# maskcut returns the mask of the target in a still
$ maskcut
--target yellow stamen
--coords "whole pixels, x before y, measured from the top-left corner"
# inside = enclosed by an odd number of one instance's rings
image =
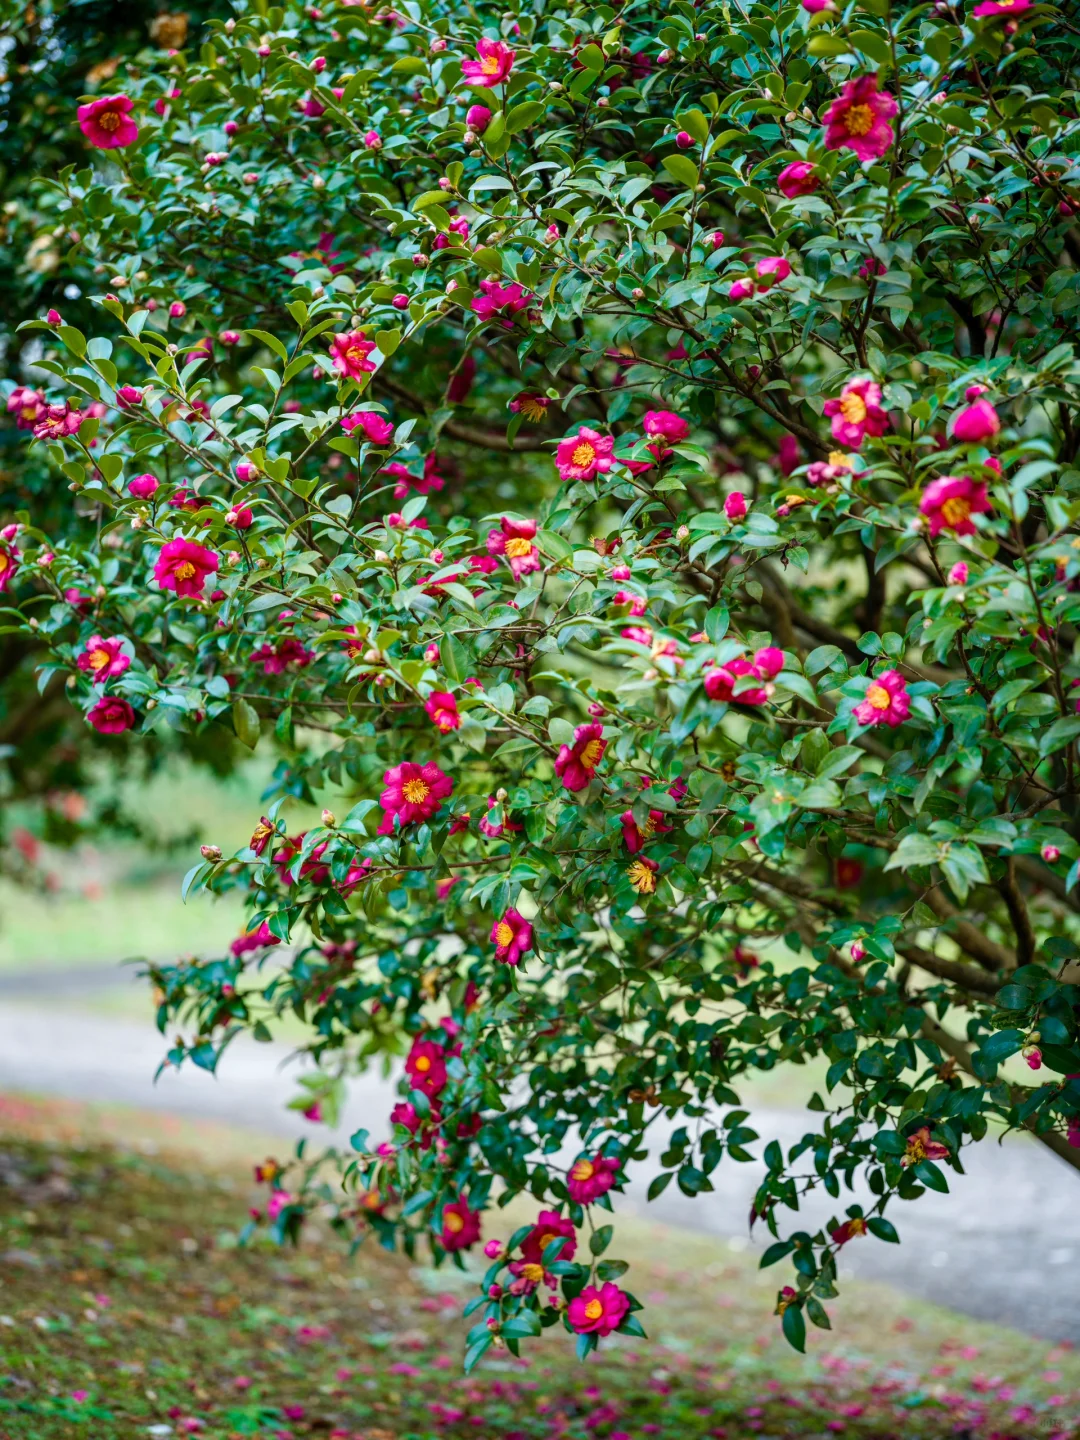
[[[583,468],[590,466],[596,458],[595,448],[591,443],[584,441],[575,446],[571,456],[572,462],[575,466]]]
[[[412,804],[422,804],[430,792],[430,788],[423,780],[414,779],[405,782],[403,786],[403,794],[406,801]]]
[[[196,573],[196,567],[189,561],[185,560],[178,565],[175,571],[175,578],[179,580],[184,581],[191,579]]]
[[[481,64],[483,73],[487,75],[494,75],[498,73],[499,69],[499,59],[497,55],[489,54],[483,58]]]
[[[546,406],[533,398],[521,402],[521,412],[529,423],[539,423],[546,418]]]
[[[835,468],[853,469],[853,464],[852,457],[844,452],[838,451],[831,451],[828,457],[828,464]]]
[[[884,711],[888,709],[891,703],[891,696],[887,689],[879,684],[873,683],[867,688],[866,699],[873,709],[880,711]]]
[[[588,1301],[585,1307],[585,1315],[591,1321],[598,1319],[603,1315],[603,1303],[598,1297]]]
[[[849,392],[840,397],[840,411],[845,421],[852,424],[860,424],[865,420],[867,413],[867,407],[862,397],[854,392]]]
[[[522,558],[528,556],[532,551],[533,547],[531,541],[522,537],[514,537],[506,541],[505,550],[506,555],[515,558]]]
[[[423,1074],[428,1072],[431,1068],[431,1061],[429,1057],[425,1056],[419,1056],[414,1063],[414,1069],[419,1073]]]
[[[526,1263],[522,1266],[521,1277],[534,1284],[539,1284],[543,1278],[544,1274],[542,1265],[534,1263]]]
[[[96,119],[99,126],[107,131],[111,132],[119,128],[121,121],[121,114],[116,110],[110,109],[99,113]]]
[[[578,1182],[590,1180],[595,1173],[595,1167],[589,1159],[580,1159],[575,1163],[570,1173],[571,1178]]]
[[[580,760],[583,767],[588,770],[593,770],[599,763],[603,755],[605,742],[600,739],[593,738],[586,744],[581,753]]]
[[[642,861],[635,861],[626,871],[632,887],[640,894],[650,894],[654,892],[656,887],[656,876],[654,871]]]
[[[852,105],[845,113],[842,123],[849,134],[858,136],[865,135],[872,129],[875,121],[874,113],[870,105]]]
[[[952,528],[956,528],[969,519],[971,512],[970,502],[964,497],[952,497],[942,502],[941,511],[946,523]]]
[[[498,946],[503,947],[508,947],[513,943],[515,936],[513,929],[506,921],[501,921],[496,928],[495,936]]]
[[[463,1217],[456,1212],[449,1212],[444,1215],[444,1229],[453,1234],[459,1233],[463,1230],[465,1222]]]
[[[100,648],[94,650],[89,657],[89,662],[90,668],[96,672],[107,666],[110,662],[110,654],[105,650]]]

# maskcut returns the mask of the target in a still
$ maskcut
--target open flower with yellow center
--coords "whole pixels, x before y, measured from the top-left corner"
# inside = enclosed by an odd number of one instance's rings
[[[973,515],[992,512],[992,506],[988,496],[986,483],[966,476],[945,476],[932,481],[923,492],[919,506],[920,512],[927,520],[927,527],[930,537],[934,538],[945,529],[959,536],[976,534]]]
[[[860,724],[870,726],[885,724],[894,729],[910,716],[910,701],[905,680],[898,671],[888,670],[872,679],[867,688],[863,701],[854,708],[854,715]]]
[[[890,93],[878,91],[877,73],[871,73],[847,82],[838,97],[833,100],[823,118],[825,148],[831,150],[844,148],[852,150],[861,162],[878,159],[893,145],[895,138],[892,122],[899,105]]]
[[[454,781],[432,762],[422,765],[410,762],[406,762],[385,772],[380,804],[384,811],[384,819],[379,828],[379,834],[393,834],[395,817],[401,825],[417,823],[432,819],[443,801],[449,797],[453,789]]]
[[[610,471],[613,461],[614,438],[582,425],[576,434],[567,437],[560,441],[556,453],[556,465],[561,478],[587,481],[602,473]]]
[[[495,946],[496,959],[503,963],[517,966],[524,954],[533,948],[533,927],[517,910],[511,907],[504,914],[492,927],[491,939]]]
[[[642,895],[655,893],[659,864],[641,855],[627,869],[626,873],[632,887],[637,893]]]
[[[832,435],[839,444],[852,449],[859,449],[866,435],[882,436],[888,428],[888,414],[882,407],[882,392],[879,385],[869,379],[856,379],[846,384],[839,397],[826,400],[823,413],[831,420]]]

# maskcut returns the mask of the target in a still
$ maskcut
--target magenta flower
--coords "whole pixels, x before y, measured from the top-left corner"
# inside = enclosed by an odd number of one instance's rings
[[[356,380],[364,374],[374,372],[376,364],[367,357],[376,349],[375,342],[368,340],[362,331],[355,330],[346,333],[336,334],[332,337],[330,348],[331,357],[336,370],[348,378]]]
[[[969,575],[969,568],[966,562],[958,561],[951,568],[948,573],[948,580],[951,585],[966,585]]]
[[[564,479],[591,480],[601,473],[606,473],[611,470],[614,439],[585,426],[580,426],[577,434],[565,437],[558,444],[555,461],[560,477]]]
[[[153,496],[159,487],[159,481],[152,474],[143,474],[132,479],[128,484],[127,488],[129,493],[137,499],[147,499]]]
[[[84,418],[83,413],[73,406],[70,401],[66,403],[44,407],[33,427],[33,436],[38,439],[59,439],[77,433]]]
[[[729,289],[728,295],[731,301],[736,302],[752,297],[755,291],[754,282],[748,278],[742,278],[733,282]]]
[[[472,1211],[463,1198],[443,1206],[442,1215],[442,1227],[439,1239],[444,1249],[451,1253],[469,1248],[480,1239],[480,1212]]]
[[[307,650],[299,640],[290,636],[276,642],[265,642],[253,652],[251,658],[253,662],[262,664],[265,676],[285,674],[290,665],[302,668],[313,662],[316,657],[314,652]]]
[[[490,122],[492,117],[492,111],[486,106],[479,104],[469,106],[466,112],[465,121],[467,128],[478,135],[482,135]]]
[[[967,477],[945,476],[932,481],[926,488],[920,500],[920,512],[927,517],[930,537],[936,537],[944,528],[960,536],[976,534],[976,527],[971,517],[975,514],[988,513],[992,510],[985,483]]]
[[[762,292],[767,290],[776,282],[786,279],[791,274],[791,267],[789,261],[783,256],[771,256],[758,261],[755,268],[758,278],[757,291]]]
[[[881,407],[882,390],[875,382],[863,379],[857,379],[846,384],[839,397],[825,401],[824,414],[832,420],[832,435],[843,446],[858,449],[866,435],[879,436],[885,433],[889,425],[887,412]]]
[[[88,721],[98,733],[110,735],[120,734],[132,728],[135,722],[135,713],[129,703],[117,697],[105,696],[94,705],[87,715]]]
[[[853,709],[855,717],[861,725],[874,726],[885,724],[894,729],[910,716],[910,703],[905,680],[897,670],[887,670],[870,681],[863,701]]]
[[[29,387],[18,386],[7,396],[7,412],[15,415],[17,428],[24,430],[32,430],[41,418],[47,407],[42,393]]]
[[[588,1286],[570,1302],[566,1313],[569,1326],[577,1333],[607,1336],[617,1329],[629,1312],[630,1304],[628,1296],[614,1282],[606,1282],[602,1287]]]
[[[125,385],[118,388],[116,392],[116,404],[118,409],[125,410],[141,403],[143,398],[143,392],[136,387],[129,385]]]
[[[85,105],[78,107],[77,115],[79,126],[83,134],[93,147],[102,149],[125,148],[135,142],[138,136],[138,128],[130,117],[134,102],[127,95],[122,95],[100,97]]]
[[[778,187],[787,199],[791,200],[814,193],[820,186],[821,182],[817,175],[815,165],[806,161],[797,161],[789,164],[781,170],[777,180]]]
[[[539,1214],[535,1225],[521,1244],[522,1257],[527,1264],[542,1265],[544,1252],[549,1244],[562,1237],[565,1242],[560,1248],[555,1258],[561,1261],[572,1261],[576,1248],[576,1230],[570,1219],[550,1210],[542,1210]]]
[[[448,692],[434,691],[425,702],[424,709],[438,730],[444,734],[459,729],[461,722],[461,718],[454,695]]]
[[[501,83],[508,77],[513,67],[516,52],[501,41],[493,41],[484,37],[477,42],[476,48],[478,59],[462,61],[462,76],[473,86],[489,88]]]
[[[891,94],[878,92],[876,75],[871,73],[847,82],[838,97],[833,100],[824,116],[824,147],[829,150],[851,148],[860,161],[878,159],[893,145],[895,137],[891,122],[898,109],[897,103]]]
[[[369,130],[363,137],[364,146],[371,150],[378,150],[382,148],[382,139],[378,132],[374,130]]]
[[[512,328],[514,316],[534,303],[536,297],[516,282],[505,286],[492,279],[485,279],[480,282],[481,295],[471,301],[471,310],[482,320],[498,319],[504,328]]]
[[[771,682],[782,669],[784,661],[783,652],[775,647],[763,647],[754,654],[752,661],[742,657],[736,657],[723,665],[709,668],[703,678],[704,688],[709,698],[717,702],[751,705],[764,705],[772,693]],[[765,683],[761,688],[753,687],[734,694],[734,687],[740,677],[753,676]]]
[[[218,569],[219,559],[216,553],[192,541],[180,537],[167,542],[161,549],[154,567],[154,579],[162,590],[173,590],[178,597],[193,597],[202,598],[207,576]]]
[[[579,792],[588,786],[604,754],[607,742],[603,737],[603,728],[601,724],[594,723],[576,727],[573,744],[562,746],[555,763],[556,774],[562,779],[564,787],[571,792]]]
[[[645,413],[642,427],[648,436],[661,439],[673,443],[686,439],[689,434],[689,424],[684,418],[673,412],[664,410],[658,411],[650,410]]]
[[[263,921],[260,925],[233,940],[230,946],[230,951],[233,956],[238,958],[247,953],[282,943],[279,937],[271,932],[268,922]]]
[[[489,531],[486,548],[491,556],[504,556],[516,579],[542,568],[539,552],[532,542],[537,530],[536,521],[513,521],[503,516],[500,522],[500,529]]]
[[[905,1153],[901,1160],[902,1167],[907,1168],[924,1160],[934,1161],[948,1158],[950,1153],[947,1146],[932,1139],[929,1127],[923,1126],[908,1137]]]
[[[724,502],[724,512],[729,520],[734,521],[744,518],[748,508],[744,494],[738,490],[727,495]]]
[[[18,569],[21,558],[21,553],[16,547],[0,544],[0,594],[6,593],[10,586]]]
[[[986,19],[1002,16],[1013,17],[1031,8],[1032,0],[982,0],[979,4],[974,7],[972,13],[975,18]]]
[[[79,669],[90,673],[95,683],[103,683],[109,679],[121,675],[130,667],[131,659],[122,650],[123,640],[118,637],[106,639],[100,636],[93,636],[86,643],[85,649],[77,658],[77,665]]]
[[[622,813],[619,818],[623,833],[623,843],[628,852],[635,855],[642,850],[646,841],[656,834],[670,831],[672,827],[664,822],[664,812],[650,808],[645,826],[639,827],[631,809]]]
[[[616,1182],[619,1169],[619,1161],[611,1157],[597,1155],[592,1157],[580,1157],[571,1168],[567,1180],[567,1187],[571,1200],[580,1205],[590,1204],[613,1187]]]
[[[491,939],[496,948],[495,953],[496,959],[503,963],[516,966],[520,961],[525,953],[533,948],[533,928],[515,908],[508,908],[500,920],[492,926]]]
[[[998,434],[1001,428],[1001,421],[993,405],[982,397],[985,386],[970,386],[965,393],[965,399],[971,402],[954,417],[952,424],[953,438],[963,443],[980,444],[988,441]]]
[[[393,437],[394,425],[378,412],[370,410],[359,410],[343,418],[341,422],[342,429],[350,435],[359,429],[367,441],[377,445],[384,445]]]
[[[802,8],[809,13],[814,14],[836,9],[834,0],[802,0]]]
[[[288,1206],[294,1203],[291,1194],[285,1190],[275,1189],[268,1199],[266,1209],[267,1218],[272,1222],[276,1220],[283,1210]]]
[[[452,793],[454,781],[432,762],[421,765],[410,761],[387,770],[384,775],[384,787],[379,802],[385,813],[378,834],[393,834],[395,817],[402,826],[429,820],[436,814],[442,802]]]
[[[431,1040],[418,1038],[414,1041],[404,1066],[414,1088],[433,1098],[445,1088],[447,1081],[446,1059],[443,1047]]]

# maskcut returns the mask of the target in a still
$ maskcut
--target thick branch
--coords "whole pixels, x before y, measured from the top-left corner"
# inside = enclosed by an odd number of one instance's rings
[[[1021,966],[1031,963],[1035,957],[1036,940],[1025,901],[1016,880],[1014,858],[1008,857],[1005,873],[997,883],[997,888],[1005,901],[1017,942],[1017,961]]]

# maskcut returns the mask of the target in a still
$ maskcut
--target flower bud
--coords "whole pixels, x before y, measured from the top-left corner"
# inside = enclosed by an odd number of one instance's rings
[[[222,856],[222,852],[219,846],[211,844],[205,844],[201,846],[201,853],[204,858],[209,861],[214,862],[221,860]]]
[[[403,293],[398,293],[393,298],[391,303],[394,309],[403,310],[407,308],[409,303],[409,298],[407,294]]]
[[[856,941],[852,943],[850,950],[852,960],[856,963],[861,962],[865,957],[867,953],[864,946],[860,942]]]
[[[695,143],[692,136],[688,132],[680,131],[675,138],[675,142],[679,149],[685,150],[691,148]]]
[[[323,825],[332,828],[336,826],[336,818],[333,812],[328,809],[324,809],[322,813],[322,821]]]
[[[1041,857],[1046,863],[1051,864],[1057,862],[1060,857],[1060,851],[1059,847],[1051,843],[1045,843],[1041,849]]]
[[[311,67],[315,73],[321,73],[326,70],[327,66],[326,58],[322,56],[318,56],[313,59]]]
[[[632,291],[632,298],[636,301],[644,300],[645,294],[644,288],[639,287],[635,287]]]
[[[187,314],[186,305],[181,300],[176,300],[169,305],[169,315],[173,318],[181,318]]]

